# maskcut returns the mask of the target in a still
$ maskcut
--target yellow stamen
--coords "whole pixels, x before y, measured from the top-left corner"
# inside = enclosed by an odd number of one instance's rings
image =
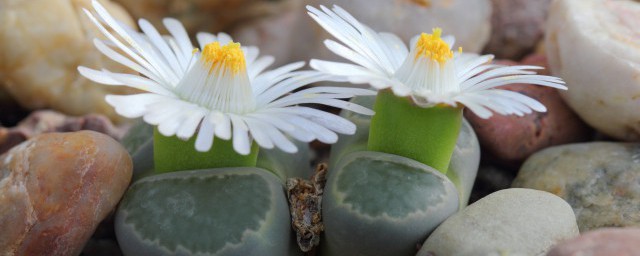
[[[417,59],[422,56],[426,57],[439,62],[442,64],[453,57],[453,53],[450,49],[450,46],[446,42],[441,39],[441,35],[442,31],[440,28],[433,28],[433,34],[422,33],[418,41],[415,46],[417,51],[415,58]]]
[[[233,74],[237,74],[241,71],[244,71],[246,68],[245,58],[243,52],[239,43],[230,43],[222,47],[219,42],[214,42],[208,44],[204,46],[202,53],[202,58],[207,64],[211,65],[209,72],[210,73],[216,68],[221,68],[225,70],[229,70],[233,72]]]

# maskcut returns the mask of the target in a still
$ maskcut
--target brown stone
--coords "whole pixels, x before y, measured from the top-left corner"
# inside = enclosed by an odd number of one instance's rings
[[[39,134],[53,132],[70,132],[84,130],[90,130],[106,134],[117,140],[121,138],[127,129],[127,124],[117,128],[106,116],[98,114],[90,114],[79,117],[68,116],[61,113],[49,110],[41,110],[32,113],[15,127],[9,128],[4,128],[0,127],[0,154],[5,152],[22,142]]]
[[[113,210],[125,191],[130,181],[132,173],[132,162],[127,152],[118,142],[103,134],[90,131],[68,133],[48,133],[37,136],[15,147],[5,154],[0,156],[0,225],[2,232],[0,239],[0,255],[78,255],[100,222]]]
[[[588,140],[592,135],[590,128],[566,105],[560,97],[557,89],[529,84],[514,84],[501,87],[499,88],[522,93],[539,101],[547,107],[547,112],[542,113],[536,112],[520,117],[514,115],[506,116],[495,114],[490,119],[481,119],[469,111],[465,111],[465,116],[474,128],[476,132],[484,153],[496,163],[507,167],[516,168],[530,155],[546,147]],[[526,58],[521,64],[528,65],[536,65],[546,67],[546,58],[542,55],[533,55]],[[503,61],[498,63],[510,65],[515,62]],[[543,74],[549,74],[546,69],[537,72]]]
[[[484,51],[490,54],[493,54],[499,58],[512,59],[519,59],[527,54],[532,52],[535,47],[537,42],[543,38],[545,21],[551,0],[538,0],[534,1],[528,0],[492,0],[491,35],[489,42],[485,47]]]
[[[640,228],[608,228],[592,231],[584,234],[578,237],[557,245],[546,255],[550,256],[592,256],[605,255],[628,256],[638,255],[640,252]]]

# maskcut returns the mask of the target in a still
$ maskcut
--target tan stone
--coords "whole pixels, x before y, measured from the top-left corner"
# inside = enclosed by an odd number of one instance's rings
[[[82,8],[91,9],[91,0],[2,0],[0,4],[0,84],[5,83],[5,88],[22,106],[33,109],[42,108],[52,108],[68,114],[77,115],[92,113],[103,113],[115,120],[122,120],[104,100],[105,94],[118,94],[132,92],[132,89],[95,84],[80,75],[76,67],[80,65],[98,69],[105,68],[115,72],[123,72],[127,69],[103,56],[94,46],[92,42],[93,38],[102,35],[83,12]],[[118,19],[133,27],[133,21],[122,8],[106,0],[100,2]]]
[[[71,133],[51,133],[40,135],[19,145],[0,157],[0,225],[2,232],[0,239],[0,255],[78,255],[97,226],[113,209],[121,198],[131,179],[132,169],[131,159],[125,149],[118,143],[106,135],[90,131],[83,131]]]

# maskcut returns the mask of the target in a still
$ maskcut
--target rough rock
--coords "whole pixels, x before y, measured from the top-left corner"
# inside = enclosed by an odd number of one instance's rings
[[[640,226],[640,144],[607,142],[592,142],[566,145],[549,148],[532,155],[523,165],[513,183],[512,187],[523,187],[548,191],[565,199],[574,209],[579,226],[582,232],[604,227]]]
[[[499,58],[512,59],[519,59],[528,53],[532,52],[538,41],[542,39],[544,34],[544,27],[550,0],[538,0],[534,1],[528,0],[492,0],[491,33],[490,39],[484,50],[486,53],[493,54]]]
[[[557,89],[529,84],[511,84],[499,88],[522,93],[537,100],[547,107],[547,112],[534,112],[521,117],[513,115],[507,116],[495,114],[490,119],[481,119],[469,111],[465,111],[465,116],[475,129],[485,156],[497,164],[511,168],[516,170],[524,160],[532,154],[544,148],[556,145],[586,141],[592,137],[592,131],[562,100]],[[530,55],[520,65],[534,65],[546,67],[546,58],[542,55]],[[498,61],[499,64],[513,65],[515,62],[505,61]],[[537,73],[548,75],[546,69]]]
[[[562,77],[567,83],[569,90],[560,93],[570,107],[587,123],[603,133],[619,140],[640,141],[640,104],[640,37],[637,29],[640,25],[640,2],[625,0],[618,1],[570,0],[554,1],[550,8],[545,41],[545,48],[554,75]]]
[[[70,132],[84,130],[90,130],[106,134],[117,140],[121,139],[128,126],[124,125],[118,127],[114,126],[110,120],[103,115],[95,114],[90,114],[79,117],[68,116],[58,112],[47,110],[32,112],[32,113],[15,127],[9,128],[0,127],[0,154],[4,153],[14,146],[37,135],[44,133],[57,132]]]
[[[0,255],[78,255],[86,242],[93,233],[99,223],[114,209],[130,182],[132,170],[131,160],[125,149],[118,143],[106,135],[90,131],[83,131],[71,133],[50,133],[37,136],[15,147],[8,152],[0,156],[0,225],[2,232],[0,239]]]
[[[115,72],[125,72],[127,69],[103,56],[93,45],[93,38],[102,35],[83,12],[82,8],[91,9],[91,0],[6,0],[0,2],[0,83],[5,83],[5,88],[23,107],[31,109],[51,108],[72,115],[81,115],[91,113],[102,113],[115,120],[122,120],[104,100],[104,96],[110,94],[133,93],[133,89],[115,86],[98,85],[81,76],[76,69],[80,65],[98,69],[105,68]],[[105,7],[118,19],[129,25],[134,24],[126,12],[117,5],[107,0],[102,0]]]
[[[640,229],[636,228],[606,228],[585,233],[580,236],[555,246],[546,256],[592,256],[605,255],[628,256],[637,255],[640,250]]]
[[[558,197],[546,192],[529,189],[506,189],[491,194],[450,217],[437,228],[428,238],[417,255],[421,256],[432,255],[457,255],[461,256],[470,255],[544,255],[555,244],[559,241],[577,236],[578,229],[572,209],[565,201]]]

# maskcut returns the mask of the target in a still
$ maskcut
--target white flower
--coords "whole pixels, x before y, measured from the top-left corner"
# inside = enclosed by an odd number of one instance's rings
[[[139,19],[139,26],[144,33],[139,33],[115,20],[96,0],[92,4],[98,17],[85,10],[89,17],[108,39],[106,43],[97,39],[93,40],[97,49],[111,59],[136,71],[142,75],[114,73],[104,70],[95,70],[84,67],[77,68],[82,75],[96,82],[109,85],[133,87],[147,92],[133,95],[107,95],[106,100],[121,115],[131,118],[142,117],[147,123],[158,126],[159,132],[165,136],[176,136],[185,140],[197,134],[195,148],[199,151],[207,151],[211,148],[214,136],[226,140],[233,139],[233,149],[243,155],[249,154],[252,141],[265,148],[277,147],[286,152],[296,152],[297,148],[285,135],[307,142],[317,139],[326,143],[334,143],[337,139],[337,133],[350,134],[355,133],[355,125],[341,117],[315,109],[296,105],[305,103],[322,104],[371,115],[372,110],[338,99],[352,97],[356,95],[372,95],[376,92],[361,89],[337,87],[318,87],[291,92],[308,84],[324,80],[338,81],[342,79],[315,71],[293,71],[303,66],[304,62],[292,63],[270,71],[262,72],[275,60],[270,56],[258,57],[258,49],[254,47],[241,47],[226,34],[199,33],[196,38],[202,50],[195,49],[180,21],[166,18],[162,21],[172,36],[162,36],[147,20]],[[115,32],[111,33],[103,23]]]
[[[411,50],[395,35],[388,33],[378,33],[359,22],[347,12],[336,5],[330,10],[322,5],[320,10],[307,5],[310,16],[326,30],[343,44],[330,40],[324,40],[326,47],[336,54],[356,64],[352,64],[317,60],[311,60],[310,64],[312,68],[330,74],[344,76],[352,83],[367,83],[377,89],[390,88],[396,96],[410,96],[418,106],[429,107],[440,104],[455,106],[460,103],[482,118],[487,118],[492,115],[492,111],[504,115],[512,114],[523,115],[534,110],[543,112],[547,109],[536,100],[515,92],[494,88],[503,85],[515,83],[529,83],[563,89],[567,89],[561,79],[552,76],[536,75],[531,69],[541,69],[536,66],[506,66],[490,64],[493,55],[462,54],[460,50],[454,53],[451,49],[455,39],[450,36],[441,38],[441,29],[434,29],[432,34],[422,33],[411,40]]]

